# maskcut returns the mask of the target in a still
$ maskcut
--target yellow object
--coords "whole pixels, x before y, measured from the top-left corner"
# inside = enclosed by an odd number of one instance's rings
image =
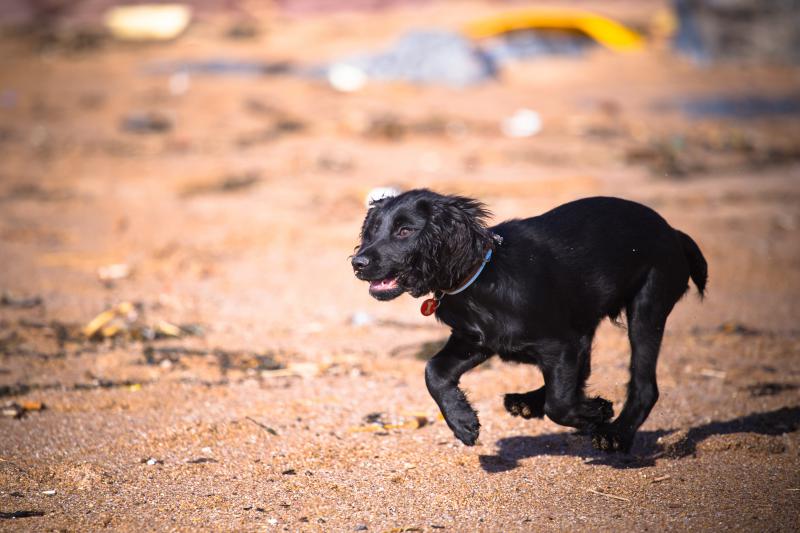
[[[191,8],[182,4],[141,4],[113,7],[105,14],[104,23],[113,36],[121,40],[142,41],[163,41],[175,38],[185,30],[191,20]]]
[[[134,310],[134,305],[130,302],[122,302],[113,308],[105,311],[99,314],[90,321],[83,329],[84,335],[88,338],[92,338],[99,332],[105,337],[110,337],[120,332],[120,327],[108,324],[116,318],[130,314]]]
[[[155,328],[157,332],[165,336],[174,337],[182,337],[183,331],[179,327],[166,321],[161,320],[156,323]]]
[[[602,45],[614,51],[623,52],[639,50],[643,47],[644,41],[642,35],[608,18],[589,12],[574,10],[554,10],[528,9],[487,17],[468,24],[464,29],[466,35],[474,39],[486,38],[517,30],[536,29],[556,29],[578,31],[587,35]]]

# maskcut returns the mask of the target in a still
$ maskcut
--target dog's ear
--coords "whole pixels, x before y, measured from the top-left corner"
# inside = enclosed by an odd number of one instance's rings
[[[462,196],[446,196],[447,203],[452,215],[455,220],[460,216],[465,216],[467,219],[466,223],[475,227],[472,229],[479,230],[488,234],[486,227],[487,219],[491,217],[491,213],[485,205],[478,200]]]
[[[431,193],[423,196],[416,203],[417,210],[426,217],[427,222],[419,238],[417,252],[414,256],[412,269],[418,277],[413,283],[418,290],[409,292],[416,296],[435,290],[448,290],[457,287],[483,258],[493,239],[485,223],[490,216],[488,209],[478,200],[461,196],[444,196]]]
[[[463,269],[469,271],[474,268],[475,264],[482,259],[491,243],[491,234],[488,230],[486,222],[491,215],[485,205],[481,202],[471,198],[460,196],[446,196],[443,201],[434,212],[433,220],[442,228],[445,237],[444,241],[446,254],[454,261],[463,265]],[[453,265],[454,270],[459,270],[459,266]]]

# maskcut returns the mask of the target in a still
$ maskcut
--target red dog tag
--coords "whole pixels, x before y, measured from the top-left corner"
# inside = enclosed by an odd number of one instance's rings
[[[432,298],[426,300],[422,303],[421,310],[422,315],[429,316],[435,312],[439,305],[439,300]]]

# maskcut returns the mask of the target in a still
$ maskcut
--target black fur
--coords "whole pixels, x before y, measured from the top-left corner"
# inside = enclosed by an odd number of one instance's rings
[[[446,346],[426,365],[426,385],[456,437],[469,446],[476,442],[480,425],[476,414],[457,385],[462,374],[497,353],[505,360],[536,364],[543,371],[545,386],[532,392],[506,395],[504,403],[510,414],[526,418],[547,416],[558,423],[592,434],[595,447],[610,451],[629,451],[635,434],[657,401],[656,364],[667,316],[688,288],[689,277],[703,296],[707,278],[707,264],[697,244],[686,234],[670,227],[664,219],[648,207],[618,198],[598,197],[573,201],[534,218],[510,220],[487,229],[488,212],[481,202],[465,197],[442,195],[422,189],[374,202],[363,223],[360,246],[352,260],[358,278],[371,281],[371,295],[385,301],[407,292],[416,297],[435,291],[457,289],[476,269],[490,246],[494,255],[474,284],[460,294],[443,296],[435,316],[453,329]],[[595,330],[604,317],[617,318],[625,310],[632,353],[627,399],[620,415],[612,422],[612,404],[603,398],[587,398],[583,391],[590,372],[590,354]]]

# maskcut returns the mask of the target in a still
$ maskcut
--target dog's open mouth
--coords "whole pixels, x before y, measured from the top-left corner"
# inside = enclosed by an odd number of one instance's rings
[[[381,300],[389,300],[398,296],[404,292],[404,289],[399,285],[397,277],[388,277],[383,279],[370,281],[369,288],[370,294],[375,298]]]
[[[398,287],[397,277],[391,277],[380,280],[370,281],[370,291],[377,292],[385,291],[394,289]]]

